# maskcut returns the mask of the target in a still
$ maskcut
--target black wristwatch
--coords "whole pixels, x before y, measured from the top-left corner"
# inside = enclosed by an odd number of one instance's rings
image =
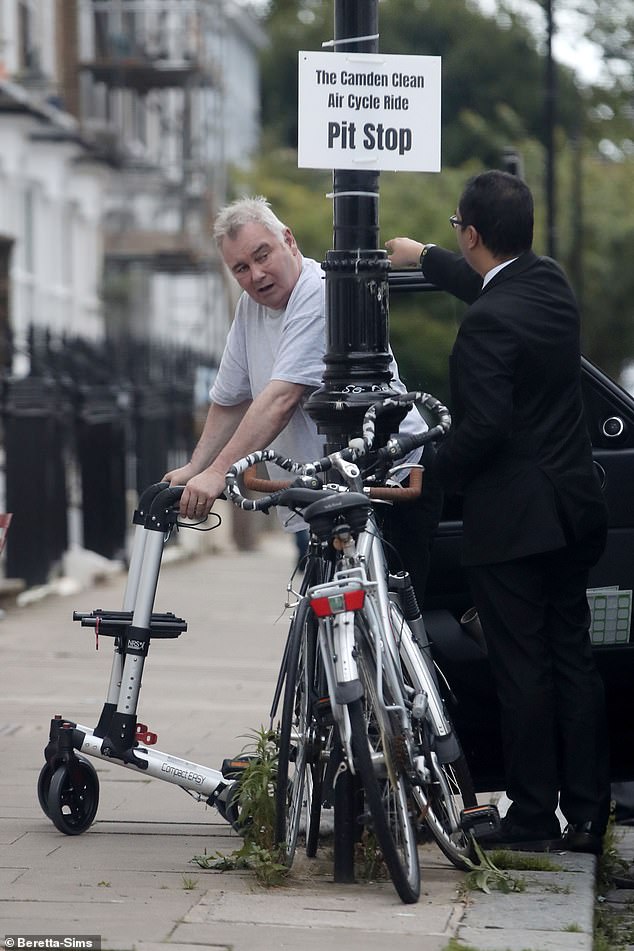
[[[430,249],[436,245],[432,244],[425,244],[420,255],[419,262],[421,268],[425,267],[424,266],[424,261],[427,254]]]

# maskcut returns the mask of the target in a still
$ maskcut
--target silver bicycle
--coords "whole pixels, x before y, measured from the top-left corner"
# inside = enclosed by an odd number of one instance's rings
[[[284,847],[287,864],[292,864],[304,816],[307,854],[316,854],[321,808],[338,777],[346,769],[357,778],[363,793],[362,820],[370,823],[395,888],[404,902],[416,902],[421,888],[416,838],[424,822],[446,856],[459,868],[468,868],[472,852],[471,837],[461,827],[461,810],[476,804],[470,772],[442,700],[439,675],[431,657],[431,649],[409,577],[405,571],[390,575],[371,495],[394,498],[408,490],[384,487],[396,463],[415,447],[443,436],[450,427],[450,415],[444,406],[430,394],[408,393],[372,405],[364,418],[362,438],[353,440],[348,447],[312,463],[301,464],[265,449],[236,462],[227,475],[227,496],[243,509],[265,511],[280,504],[299,512],[310,528],[311,540],[302,586],[297,596],[272,711],[274,719],[283,690],[276,799],[277,841]],[[390,439],[385,447],[373,452],[376,416],[397,404],[408,406],[418,403],[436,418],[436,424],[420,437],[403,436]],[[238,480],[252,465],[272,460],[298,478],[290,485],[256,500],[244,497]],[[331,470],[339,481],[325,484],[317,476]],[[371,468],[376,489],[368,489],[363,477]]]

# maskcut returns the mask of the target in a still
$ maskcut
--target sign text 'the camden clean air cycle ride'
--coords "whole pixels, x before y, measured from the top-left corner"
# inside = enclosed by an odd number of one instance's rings
[[[320,168],[420,171],[440,172],[441,63],[440,57],[375,54],[335,53],[299,51],[299,96],[298,167]]]

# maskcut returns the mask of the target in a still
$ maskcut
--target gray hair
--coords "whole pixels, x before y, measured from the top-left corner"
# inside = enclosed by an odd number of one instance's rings
[[[253,197],[244,197],[231,203],[220,210],[214,222],[213,234],[217,244],[220,247],[224,238],[234,239],[245,225],[252,222],[262,225],[275,235],[282,239],[287,226],[279,220],[272,210],[268,201],[263,195]]]

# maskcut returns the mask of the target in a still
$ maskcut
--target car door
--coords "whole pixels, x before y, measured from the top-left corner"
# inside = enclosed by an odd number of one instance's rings
[[[595,463],[599,472],[609,512],[609,532],[605,553],[591,572],[589,598],[593,611],[592,639],[594,656],[605,683],[610,737],[612,781],[634,780],[634,710],[631,699],[634,676],[634,648],[631,607],[634,584],[634,399],[590,361],[582,359],[582,383],[585,409]],[[472,770],[477,790],[504,789],[503,769],[498,706],[485,650],[480,642],[460,620],[472,605],[468,587],[459,559],[462,528],[460,499],[448,498],[434,542],[424,615],[439,665],[447,677],[449,709]]]

